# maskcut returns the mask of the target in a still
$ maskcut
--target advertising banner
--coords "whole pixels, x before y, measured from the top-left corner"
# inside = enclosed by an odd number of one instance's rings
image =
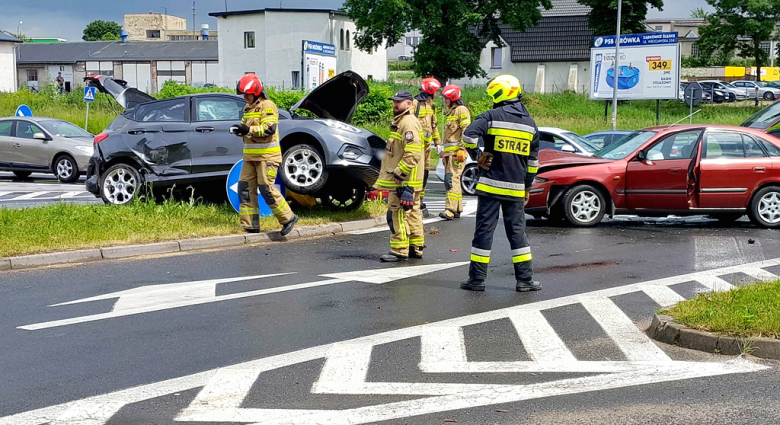
[[[304,40],[302,43],[303,67],[303,86],[307,89],[314,89],[329,79],[336,75],[337,62],[335,45]]]
[[[680,53],[676,32],[668,33],[630,34],[621,36],[620,54],[617,78],[615,74],[615,36],[595,37],[591,55],[591,75],[590,100],[612,100],[614,86],[616,86],[619,100],[658,99],[677,99],[679,95],[680,63]]]

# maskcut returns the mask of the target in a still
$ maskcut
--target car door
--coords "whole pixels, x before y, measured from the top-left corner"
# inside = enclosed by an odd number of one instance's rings
[[[12,157],[14,149],[11,136],[14,122],[13,120],[0,121],[0,167],[10,167],[12,162],[13,162]]]
[[[694,156],[696,145],[703,131],[698,129],[683,131],[667,136],[645,150],[646,160],[634,159],[628,162],[626,176],[626,198],[628,209],[643,209],[677,211],[688,209],[688,169]]]
[[[245,104],[242,100],[226,96],[197,96],[192,98],[192,120],[191,125],[193,132],[189,144],[192,157],[192,174],[209,173],[227,173],[233,165],[243,158],[243,139],[228,132],[232,125],[240,123],[242,117]]]
[[[51,140],[40,140],[32,138],[35,134],[40,133],[47,135],[47,139],[51,139],[41,127],[31,121],[23,120],[15,120],[15,130],[12,142],[14,148],[13,161],[15,167],[38,169],[44,170],[50,168],[54,153],[51,147]]]
[[[765,180],[772,170],[772,161],[767,155],[756,139],[749,135],[735,131],[719,130],[709,130],[704,136],[698,170],[698,208],[716,209],[729,208],[745,208],[753,191]]]
[[[149,102],[138,106],[133,121],[129,122],[123,134],[126,143],[147,162],[155,174],[163,176],[176,176],[189,174],[191,169],[191,153],[188,145],[189,115],[189,97],[181,97],[163,101]]]

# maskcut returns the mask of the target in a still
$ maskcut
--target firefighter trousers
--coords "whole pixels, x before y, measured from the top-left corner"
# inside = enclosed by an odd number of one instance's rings
[[[294,214],[282,195],[274,186],[279,165],[269,161],[244,161],[239,179],[238,188],[240,203],[240,223],[245,230],[255,230],[259,229],[258,189],[264,200],[280,223],[285,224],[291,220]]]
[[[445,214],[451,218],[463,212],[461,177],[466,163],[457,161],[456,156],[453,155],[442,159],[445,167],[445,176],[444,181],[446,192]]]
[[[432,149],[430,144],[427,144],[424,150],[424,154],[422,160],[424,163],[423,167],[424,173],[423,182],[423,186],[422,190],[420,194],[421,203],[424,204],[425,193],[429,176],[429,172],[428,167],[429,167]]]
[[[404,211],[401,206],[399,197],[395,190],[390,189],[388,199],[388,206],[387,221],[392,234],[390,240],[391,252],[399,256],[408,257],[410,249],[416,254],[421,256],[425,246],[423,221],[421,207],[421,192],[415,192],[414,201],[414,207],[408,211]]]
[[[487,271],[491,255],[491,250],[493,235],[499,219],[499,210],[503,212],[504,226],[511,250],[515,276],[517,282],[531,282],[533,277],[532,266],[532,255],[525,231],[525,217],[523,200],[513,201],[502,200],[484,196],[478,196],[478,203],[475,232],[471,250],[471,261],[469,271],[469,282],[483,282],[487,276]]]

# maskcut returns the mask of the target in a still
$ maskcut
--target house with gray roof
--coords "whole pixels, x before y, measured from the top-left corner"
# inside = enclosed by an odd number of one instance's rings
[[[15,50],[15,46],[22,41],[4,32],[0,32],[0,92],[12,92],[16,90],[16,71]]]
[[[189,84],[216,84],[219,80],[218,55],[217,41],[186,41],[162,42],[132,41],[128,42],[114,41],[95,41],[93,42],[73,42],[38,44],[30,43],[20,44],[16,49],[16,63],[18,78],[17,86],[26,86],[37,89],[41,83],[54,80],[60,72],[65,80],[66,90],[71,90],[83,85],[84,76],[101,74],[124,80],[130,85],[148,93],[156,93],[168,79]]]

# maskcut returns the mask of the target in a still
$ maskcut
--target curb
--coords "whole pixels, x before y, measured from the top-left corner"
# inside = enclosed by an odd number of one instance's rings
[[[750,338],[746,339],[727,336],[722,336],[712,333],[693,329],[676,322],[671,316],[655,314],[650,327],[647,332],[650,337],[660,342],[685,348],[726,355],[738,355],[743,354],[743,348],[746,342],[752,345],[752,350],[748,354],[759,358],[780,360],[780,340],[767,338]]]
[[[249,244],[260,244],[275,241],[282,242],[301,238],[321,237],[361,230],[369,229],[386,223],[386,217],[382,216],[371,219],[296,228],[284,238],[276,231],[251,234],[219,236],[179,240],[145,244],[118,246],[90,249],[0,258],[0,271],[26,269],[56,265],[82,263],[87,262],[180,252],[188,252],[205,249],[233,247]]]

